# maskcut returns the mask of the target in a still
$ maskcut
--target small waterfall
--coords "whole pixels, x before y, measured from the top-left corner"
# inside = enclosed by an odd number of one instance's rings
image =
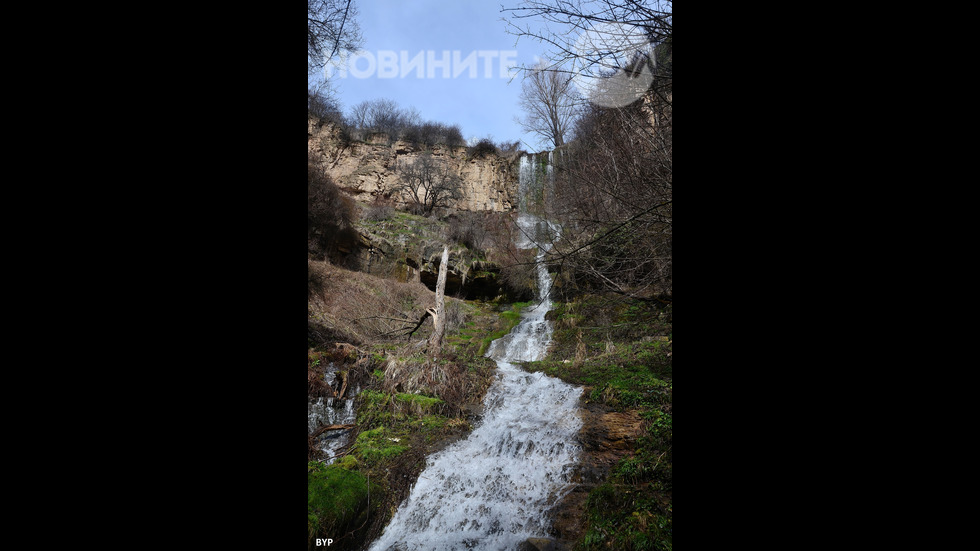
[[[544,247],[539,247],[537,271],[540,301],[522,311],[520,323],[507,335],[492,342],[487,354],[497,362],[497,379],[485,395],[483,421],[465,438],[432,455],[406,501],[399,508],[382,535],[369,549],[373,551],[402,551],[511,550],[529,537],[548,535],[548,512],[571,488],[570,480],[580,449],[575,438],[582,424],[576,408],[582,389],[540,373],[527,373],[516,362],[542,359],[551,340],[552,326],[544,317],[551,307],[550,294],[551,278],[543,261]],[[527,236],[516,244],[526,249],[551,240],[537,238],[554,227],[531,214],[520,214],[518,221]],[[526,190],[525,156],[521,160],[521,190]],[[532,155],[529,165],[534,168]]]
[[[549,193],[553,189],[554,179],[554,150],[548,152],[548,162],[546,170],[547,172],[547,181],[549,189]]]
[[[360,391],[359,387],[352,390],[348,389],[345,397],[341,399],[330,397],[325,398],[320,397],[315,400],[308,400],[308,431],[310,435],[321,426],[337,424],[351,424],[355,422],[356,416],[354,405],[354,398]],[[336,451],[347,443],[350,430],[328,431],[317,438],[317,443],[326,458],[332,457]],[[336,366],[331,362],[325,371],[325,381],[333,387],[336,380]],[[329,464],[334,460],[325,460]]]

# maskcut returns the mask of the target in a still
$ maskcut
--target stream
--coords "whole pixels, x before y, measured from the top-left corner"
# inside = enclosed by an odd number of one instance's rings
[[[544,251],[540,247],[537,262],[538,300],[522,312],[520,321],[509,334],[492,342],[486,354],[497,362],[496,379],[485,396],[482,421],[467,437],[430,456],[408,498],[402,503],[379,539],[370,547],[370,551],[399,551],[512,550],[529,537],[547,537],[549,525],[548,511],[571,489],[571,475],[577,463],[580,449],[575,436],[583,424],[576,408],[582,389],[541,373],[528,373],[515,363],[543,358],[551,339],[552,329],[545,316],[551,306],[550,295],[551,279],[543,260]],[[529,237],[551,229],[551,225],[529,214],[520,214],[519,223]],[[517,246],[530,249],[536,243],[525,237]]]

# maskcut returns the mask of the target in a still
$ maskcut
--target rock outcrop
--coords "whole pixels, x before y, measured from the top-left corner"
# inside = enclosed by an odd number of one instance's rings
[[[589,494],[595,486],[607,477],[609,473],[620,460],[633,452],[636,446],[636,440],[644,435],[643,422],[637,411],[618,412],[600,404],[592,403],[582,406],[583,426],[578,436],[583,452],[576,474],[574,488],[559,501],[552,512],[553,522],[550,535],[555,538],[557,549],[571,548],[576,541],[580,541],[585,535],[586,520],[584,515]]]
[[[329,123],[309,118],[308,150],[325,165],[326,171],[343,190],[361,200],[368,201],[377,196],[390,197],[402,205],[409,204],[409,199],[391,191],[397,177],[396,167],[414,161],[423,150],[405,141],[389,142],[387,135],[381,134],[369,136],[367,142],[357,142],[343,139],[340,129]],[[452,171],[461,177],[463,182],[462,198],[452,204],[452,209],[472,211],[513,211],[517,206],[519,154],[506,157],[492,155],[469,159],[466,147],[451,148],[444,145],[436,145],[430,151],[438,161],[448,163]]]
[[[419,281],[434,291],[441,262],[442,249],[446,243],[437,222],[427,218],[400,213],[385,221],[360,224],[348,237],[337,245],[338,254],[334,262],[347,268],[403,282]],[[527,300],[523,295],[513,295],[514,291],[507,288],[500,276],[501,267],[478,256],[474,252],[459,244],[450,244],[450,251],[445,292],[449,296],[467,299],[492,299],[503,294],[514,300]]]

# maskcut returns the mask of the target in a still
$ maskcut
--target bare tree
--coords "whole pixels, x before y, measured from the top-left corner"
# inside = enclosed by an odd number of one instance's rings
[[[402,111],[395,101],[385,98],[368,101],[364,115],[364,128],[374,132],[387,134],[389,142],[396,140],[407,119],[411,117],[412,113]],[[413,112],[416,116],[418,112]]]
[[[547,217],[560,223],[562,237],[549,251],[550,260],[562,264],[572,279],[566,287],[600,288],[640,300],[663,300],[672,295],[672,163],[671,112],[669,106],[638,102],[622,108],[589,107],[577,125],[576,137],[556,163],[554,200],[547,204]]]
[[[577,97],[570,74],[549,69],[549,64],[542,60],[523,80],[519,103],[524,111],[524,117],[516,119],[523,129],[550,143],[556,148],[563,145],[570,126],[575,115]]]
[[[318,80],[320,81],[311,82],[308,87],[308,114],[324,121],[330,121],[336,123],[342,122],[343,118],[335,92],[328,80]]]
[[[363,129],[366,127],[367,115],[370,105],[370,101],[363,101],[351,107],[348,119],[351,125],[357,129]]]
[[[311,75],[322,68],[339,54],[345,52],[355,52],[360,48],[363,41],[359,25],[356,20],[357,9],[352,0],[308,0],[308,70]]]
[[[414,202],[417,212],[426,215],[431,214],[435,208],[449,207],[452,200],[458,199],[462,196],[461,191],[462,181],[461,177],[454,173],[448,164],[436,160],[430,152],[423,152],[413,162],[404,164],[398,167],[399,175],[398,182],[391,188],[394,191],[407,193]]]
[[[565,292],[578,288],[607,290],[641,300],[668,300],[672,293],[672,137],[671,114],[672,88],[672,10],[670,0],[524,0],[519,7],[502,10],[510,15],[508,32],[548,44],[550,65],[543,70],[568,76],[588,101],[574,126],[570,143],[555,155],[553,201],[548,203],[545,217],[561,225],[561,239],[548,249],[549,262],[562,264]],[[532,21],[545,23],[537,28],[530,26]]]
[[[547,70],[567,74],[573,77],[582,94],[587,96],[609,91],[609,77],[618,73],[620,88],[636,89],[637,78],[642,72],[644,88],[668,103],[671,69],[669,52],[672,33],[672,0],[523,0],[518,7],[501,9],[508,15],[507,32],[545,44],[549,47],[546,57],[552,62]],[[616,107],[625,106],[628,101],[617,101]],[[605,90],[592,90],[595,85],[605,86]],[[524,71],[530,73],[535,69],[524,67]],[[532,28],[532,23],[544,23]]]
[[[434,329],[429,341],[430,352],[437,355],[441,350],[442,342],[445,331],[446,321],[445,296],[445,286],[447,277],[448,265],[448,245],[444,245],[444,250],[441,258],[441,262],[437,279],[436,296],[436,304],[435,309],[429,309],[428,312],[433,318]]]

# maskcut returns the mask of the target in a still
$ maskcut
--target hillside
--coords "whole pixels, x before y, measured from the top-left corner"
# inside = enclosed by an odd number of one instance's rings
[[[308,387],[311,413],[308,443],[309,547],[319,538],[334,538],[333,549],[361,549],[381,533],[425,466],[426,456],[467,435],[480,423],[483,398],[495,376],[495,363],[484,356],[491,341],[506,334],[518,321],[536,286],[531,253],[515,249],[515,222],[520,156],[467,158],[465,150],[435,152],[459,174],[479,175],[463,181],[475,194],[425,216],[411,213],[411,200],[387,192],[399,173],[392,168],[405,159],[416,159],[422,153],[398,142],[344,144],[329,126],[311,125],[311,233],[308,264]],[[574,488],[557,503],[549,539],[561,549],[672,548],[672,305],[650,293],[639,297],[608,291],[592,283],[587,272],[554,261],[549,269],[556,273],[555,305],[548,316],[555,330],[547,358],[523,366],[583,387],[579,410],[583,424],[577,440],[583,454],[573,480]],[[438,356],[425,353],[432,322],[417,323],[432,305],[441,249],[449,244],[446,345]],[[329,224],[315,228],[313,211],[322,211]],[[314,195],[312,188],[323,185],[337,191]],[[350,408],[350,419],[334,420],[344,407]],[[498,210],[465,207],[494,205]],[[489,193],[506,198],[491,202]]]
[[[335,549],[354,549],[378,536],[424,466],[426,456],[469,432],[479,418],[483,396],[492,380],[494,363],[483,356],[490,342],[505,333],[518,321],[517,305],[447,298],[448,325],[442,353],[438,358],[426,355],[424,345],[433,328],[429,322],[410,334],[413,323],[434,302],[433,295],[419,280],[405,281],[350,270],[322,261],[310,261],[308,299],[308,388],[311,404],[328,396],[336,402],[355,395],[356,425],[347,429],[347,444],[332,458],[323,453],[324,439],[336,437],[336,430],[321,432],[312,426],[308,443],[310,515],[308,521],[310,547],[317,537],[336,538]],[[322,461],[338,459],[329,466]]]

